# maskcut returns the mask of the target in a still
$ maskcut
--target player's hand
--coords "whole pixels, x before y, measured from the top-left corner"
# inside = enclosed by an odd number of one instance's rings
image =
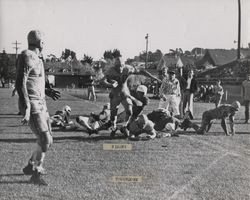
[[[12,97],[15,96],[16,92],[14,89],[12,92]]]
[[[30,118],[30,114],[28,112],[27,114],[27,110],[26,113],[24,117],[21,121],[21,122],[23,125],[27,125],[29,122]]]
[[[60,92],[55,90],[51,88],[46,88],[45,90],[45,94],[50,97],[54,100],[56,100],[54,101],[58,100],[61,96]]]
[[[112,88],[116,88],[118,86],[118,82],[116,81],[115,81],[111,84],[112,86]]]
[[[142,106],[143,105],[141,101],[137,100],[134,100],[134,101],[137,107],[138,106]]]

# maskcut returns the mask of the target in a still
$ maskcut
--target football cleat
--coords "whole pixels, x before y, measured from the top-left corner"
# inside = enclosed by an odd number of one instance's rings
[[[110,137],[113,138],[115,137],[116,131],[117,130],[112,130],[110,134]]]
[[[29,164],[23,168],[23,173],[26,175],[33,175],[35,171],[33,169],[33,165],[31,163],[27,163]]]
[[[36,170],[35,169],[34,173],[30,179],[30,183],[32,183],[36,185],[39,185],[48,186],[48,182],[47,184],[44,179],[41,178],[41,173]]]
[[[180,128],[183,129],[185,132],[186,130],[187,129],[192,127],[192,122],[187,118],[181,123]]]
[[[123,126],[125,127],[121,127],[120,130],[121,133],[124,134],[125,137],[129,137],[129,129],[128,131],[127,127]]]
[[[33,170],[33,166],[30,162],[27,164],[28,165],[24,167],[23,170],[24,175],[33,175],[35,172],[34,168]],[[45,169],[41,166],[40,167],[40,172],[42,175],[46,175],[47,173]]]

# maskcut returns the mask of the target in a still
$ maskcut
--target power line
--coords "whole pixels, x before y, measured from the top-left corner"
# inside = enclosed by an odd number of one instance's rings
[[[145,37],[146,41],[146,53],[145,64],[145,68],[147,68],[148,56],[148,39],[149,37],[148,32]]]
[[[15,43],[11,43],[15,45],[15,47],[13,47],[16,51],[16,59],[18,54],[18,49],[19,49],[21,48],[17,46],[19,45],[22,44],[16,41]]]

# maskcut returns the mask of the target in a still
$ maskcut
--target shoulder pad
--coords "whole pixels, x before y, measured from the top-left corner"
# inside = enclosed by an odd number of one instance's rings
[[[29,50],[24,50],[23,52],[22,50],[21,56],[23,59],[26,65],[31,66],[32,66],[35,59],[37,55],[33,52]]]

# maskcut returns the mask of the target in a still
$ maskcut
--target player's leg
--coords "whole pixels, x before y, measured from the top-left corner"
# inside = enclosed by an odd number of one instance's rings
[[[179,102],[178,97],[174,96],[176,95],[171,95],[170,97],[169,104],[173,111],[173,116],[179,116],[180,115],[179,108]]]
[[[126,117],[126,113],[125,110],[123,111],[122,112],[118,114],[117,119],[117,123],[120,123],[125,122]]]
[[[96,101],[96,97],[95,88],[96,87],[92,86],[92,92],[93,100]]]
[[[193,110],[193,93],[190,93],[188,99],[188,110],[189,110],[191,114],[191,118],[192,120],[194,115]]]
[[[88,100],[91,100],[91,90],[89,85],[87,89]]]
[[[110,114],[111,112],[110,119],[112,133],[111,131],[111,137],[114,137],[117,127],[117,116],[119,105],[121,102],[121,97],[117,96],[110,95],[110,107],[111,111]]]
[[[206,129],[206,132],[210,132],[209,131],[213,123],[213,121],[209,121],[211,122],[208,122]]]
[[[183,102],[182,111],[184,115],[185,113],[185,112],[188,100],[188,96],[189,96],[187,92],[185,90],[183,93]]]
[[[50,125],[49,116],[47,112],[43,113],[32,114],[32,118],[33,124],[36,129],[36,134],[38,138],[37,142],[40,147],[41,147],[41,151],[38,151],[36,155],[36,159],[37,163],[36,162],[36,167],[38,170],[39,172],[39,167],[40,169],[42,165],[44,160],[45,154],[48,150],[51,145],[52,145],[53,141],[51,129]]]
[[[126,115],[125,118],[125,122],[126,122],[125,126],[126,126],[131,122],[132,118],[133,110],[132,112],[133,103],[132,105],[132,100],[129,98],[124,99],[122,102],[121,102],[125,110]]]
[[[208,115],[207,112],[204,112],[202,116],[202,120],[201,127],[197,130],[197,134],[205,134],[208,126],[210,124],[210,120]]]
[[[30,181],[36,184],[38,184],[47,185],[47,184],[44,180],[40,178],[40,176],[44,170],[42,166],[44,161],[45,155],[45,154],[50,146],[52,145],[53,141],[51,129],[49,116],[47,112],[41,112],[43,113],[39,113],[31,114],[30,121],[30,126],[36,135],[37,137],[37,144],[36,149],[33,153],[31,159],[31,160],[33,167],[33,172]],[[25,174],[25,167],[23,170]]]
[[[89,117],[79,116],[76,118],[76,122],[88,130],[92,130],[92,128],[89,123],[89,119],[90,121]]]

